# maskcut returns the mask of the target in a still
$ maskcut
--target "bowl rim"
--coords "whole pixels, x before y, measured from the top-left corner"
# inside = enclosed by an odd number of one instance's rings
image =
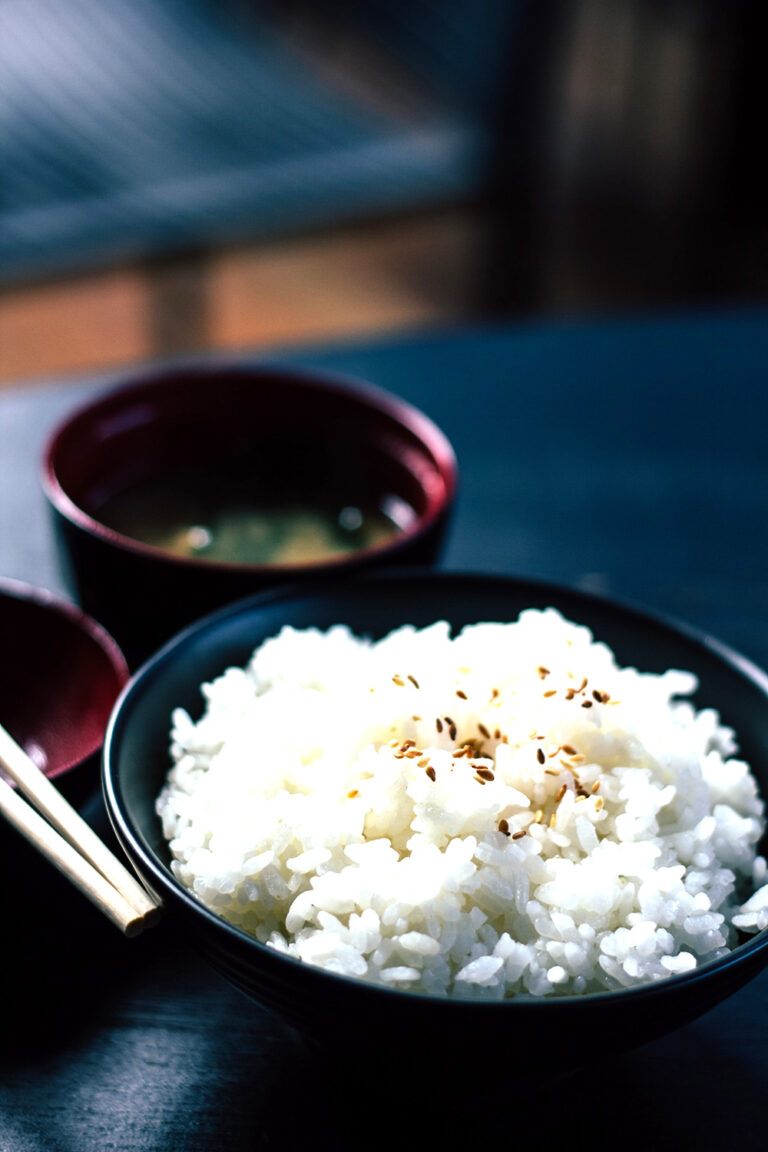
[[[0,577],[0,598],[7,601],[23,601],[45,611],[49,611],[68,621],[74,629],[94,644],[106,658],[116,677],[119,697],[130,681],[130,671],[124,654],[112,635],[97,621],[72,602],[46,589],[10,577]],[[54,780],[75,769],[103,748],[103,739],[97,742],[93,742],[75,759],[68,760],[54,769],[45,771],[46,778]]]
[[[458,482],[458,463],[452,444],[433,419],[416,406],[389,391],[354,375],[255,360],[225,360],[215,361],[180,360],[124,376],[62,417],[47,435],[40,463],[40,481],[45,497],[55,511],[86,534],[132,554],[154,559],[182,571],[263,576],[282,581],[308,576],[340,572],[370,560],[392,557],[392,562],[416,540],[428,534],[446,516],[456,497]],[[224,375],[232,379],[250,378],[281,382],[285,386],[296,384],[358,403],[361,408],[385,415],[414,435],[434,460],[441,483],[439,492],[426,491],[427,509],[385,541],[335,557],[294,564],[245,563],[182,556],[127,535],[105,525],[74,501],[59,479],[57,462],[63,440],[72,428],[123,402],[131,403],[184,376],[203,381]]]
[[[616,613],[641,625],[650,625],[702,649],[748,681],[768,700],[768,673],[749,658],[706,631],[635,602],[542,579],[461,570],[437,571],[423,567],[350,575],[344,582],[284,585],[244,597],[209,614],[177,633],[134,673],[115,704],[106,730],[102,753],[102,787],[109,818],[124,849],[152,886],[182,905],[232,946],[254,950],[261,963],[291,968],[321,996],[324,987],[335,986],[350,994],[391,1005],[411,1004],[458,1014],[469,1010],[486,1014],[500,1010],[521,1012],[561,1012],[584,1003],[621,1004],[672,994],[679,988],[696,986],[714,974],[733,969],[762,954],[758,967],[768,965],[768,927],[742,940],[724,956],[702,963],[693,970],[630,988],[564,995],[486,1000],[460,994],[442,997],[380,985],[327,970],[267,947],[202,904],[178,881],[166,865],[158,863],[129,814],[114,768],[114,750],[131,703],[184,648],[238,615],[245,616],[279,602],[339,595],[343,588],[395,583],[439,584],[448,589],[469,582],[479,587],[566,597]]]

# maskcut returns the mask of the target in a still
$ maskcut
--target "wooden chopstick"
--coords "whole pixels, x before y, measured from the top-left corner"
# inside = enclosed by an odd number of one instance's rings
[[[0,811],[12,825],[52,863],[118,927],[129,937],[137,935],[145,928],[146,917],[138,912],[102,875],[61,836],[4,780],[0,780]]]
[[[158,919],[161,906],[159,900],[147,892],[99,838],[5,729],[0,724],[0,765],[34,805],[37,813],[4,781],[0,794],[0,811],[88,896],[128,935],[135,935]]]

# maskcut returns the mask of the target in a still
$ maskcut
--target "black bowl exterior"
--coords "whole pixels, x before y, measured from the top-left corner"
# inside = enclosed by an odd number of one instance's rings
[[[179,704],[198,716],[202,710],[198,685],[232,664],[244,664],[256,645],[285,625],[327,627],[342,621],[358,633],[381,636],[403,622],[421,626],[447,618],[455,628],[481,620],[514,620],[523,608],[557,606],[568,618],[591,627],[596,637],[611,645],[620,663],[656,672],[675,665],[695,672],[701,680],[696,704],[715,707],[739,735],[743,755],[754,767],[763,795],[768,795],[768,678],[752,665],[714,641],[641,612],[584,594],[542,584],[500,578],[421,573],[368,576],[340,585],[276,592],[238,604],[189,629],[157,655],[134,679],[114,712],[105,744],[104,783],[109,812],[124,848],[142,875],[164,896],[170,918],[227,978],[249,995],[319,1042],[350,1050],[364,1042],[400,1058],[407,1049],[439,1061],[441,1054],[471,1056],[491,1049],[505,1054],[504,1077],[514,1068],[525,1076],[565,1071],[657,1037],[695,1019],[750,980],[768,963],[768,931],[745,942],[726,957],[689,973],[631,991],[530,1002],[521,1000],[489,1003],[460,999],[441,1000],[372,986],[331,974],[274,953],[208,911],[175,881],[168,866],[169,856],[153,806],[169,764],[167,750],[170,713]]]

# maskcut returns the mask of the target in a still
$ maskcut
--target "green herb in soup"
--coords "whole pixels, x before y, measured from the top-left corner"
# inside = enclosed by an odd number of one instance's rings
[[[233,499],[230,485],[206,480],[204,487],[146,481],[108,499],[96,513],[104,524],[129,537],[181,556],[224,562],[270,564],[298,564],[316,562],[380,544],[392,537],[402,527],[380,509],[328,503],[312,505],[295,502],[268,502],[240,495]]]

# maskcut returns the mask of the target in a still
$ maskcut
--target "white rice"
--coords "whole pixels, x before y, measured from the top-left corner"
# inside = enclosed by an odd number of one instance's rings
[[[750,767],[736,756],[735,736],[711,709],[696,712],[687,697],[697,688],[693,674],[669,670],[661,676],[618,667],[609,649],[553,609],[524,611],[516,623],[470,625],[453,639],[444,621],[419,631],[406,625],[375,644],[338,625],[328,631],[286,629],[257,649],[246,669],[232,669],[202,688],[206,711],[197,724],[180,708],[172,715],[172,769],[157,804],[177,877],[208,907],[270,947],[325,969],[406,990],[489,999],[572,994],[630,987],[682,973],[723,954],[736,943],[737,932],[768,927],[766,861],[755,852],[764,827],[763,808]]]

